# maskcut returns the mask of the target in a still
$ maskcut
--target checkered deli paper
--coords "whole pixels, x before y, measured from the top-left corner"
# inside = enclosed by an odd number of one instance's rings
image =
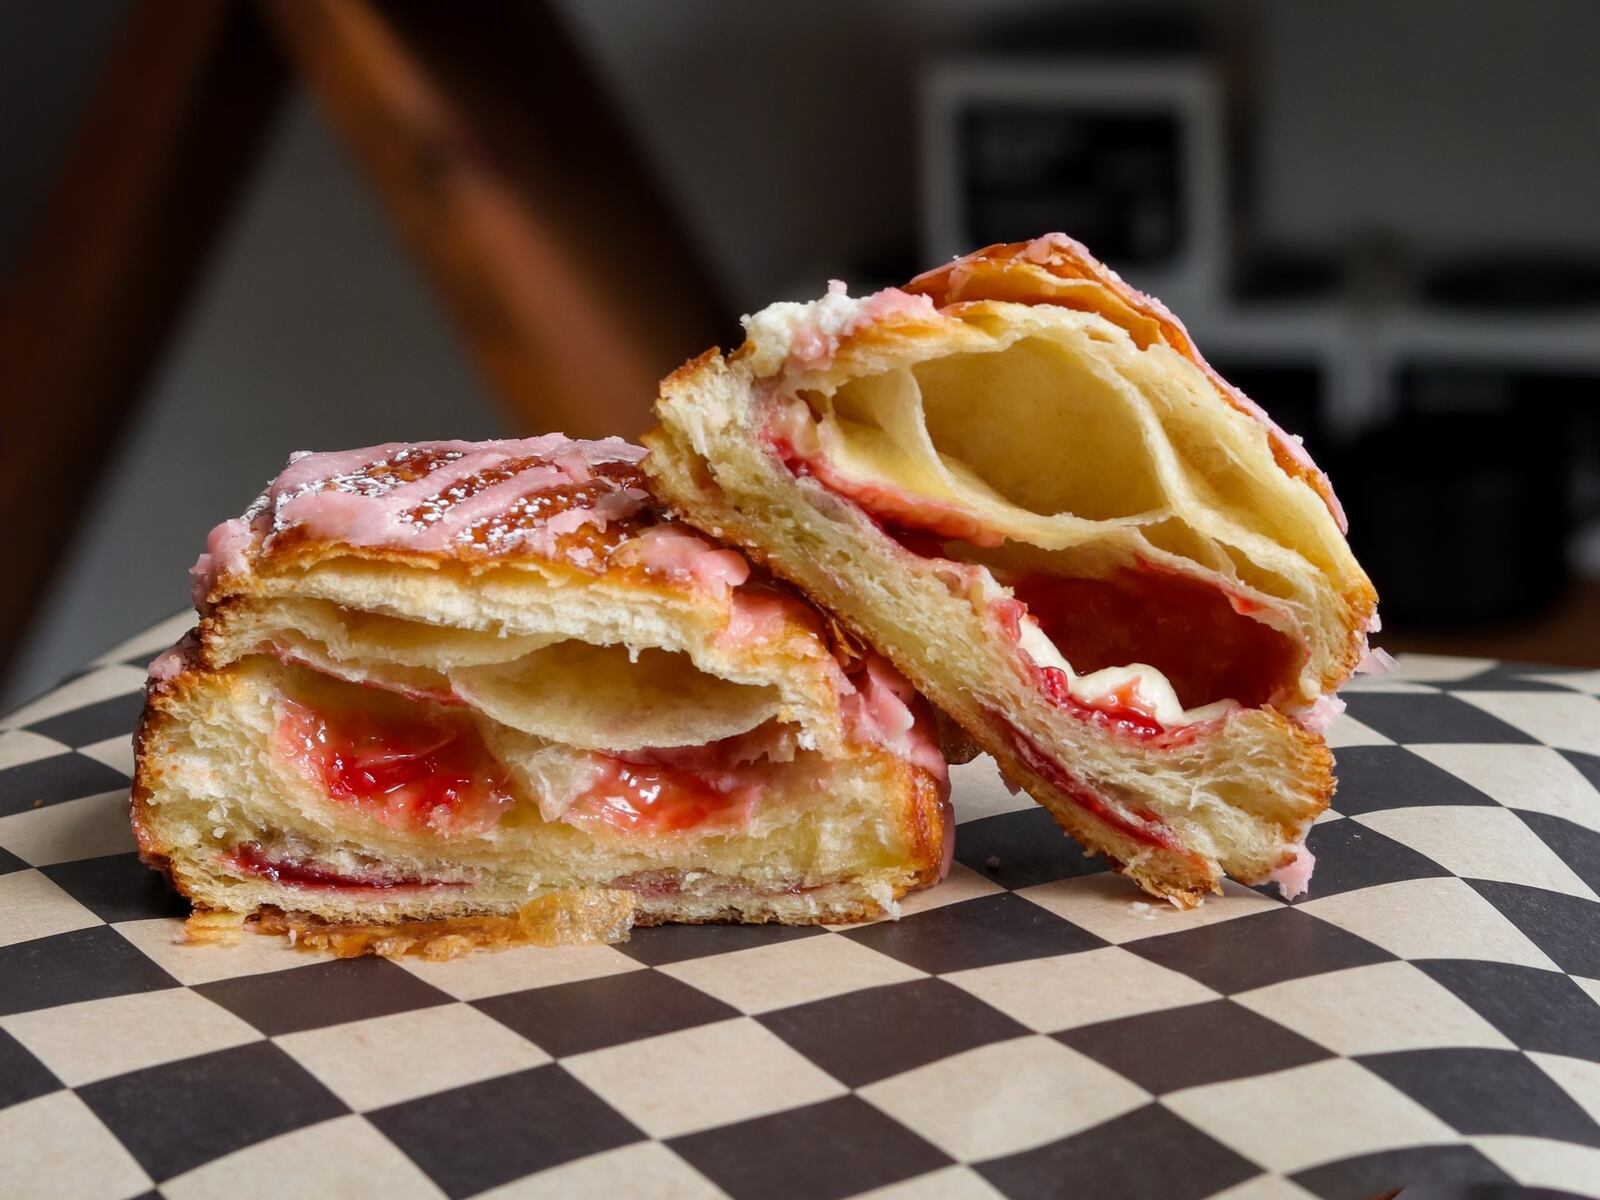
[[[1442,657],[1405,659],[1391,676],[1358,682],[1332,735],[1341,782],[1334,806],[1311,833],[1318,864],[1311,894],[1291,904],[1237,884],[1190,914],[1152,903],[1057,834],[1044,812],[1004,791],[987,760],[956,769],[957,862],[947,883],[908,900],[902,920],[828,929],[680,927],[641,930],[621,946],[515,950],[444,962],[325,959],[259,936],[228,949],[179,943],[183,903],[137,861],[124,815],[144,662],[181,630],[180,619],[129,643],[0,723],[0,1195],[61,1197],[544,1196],[1361,1198],[1413,1182],[1511,1182],[1600,1195],[1600,675]]]

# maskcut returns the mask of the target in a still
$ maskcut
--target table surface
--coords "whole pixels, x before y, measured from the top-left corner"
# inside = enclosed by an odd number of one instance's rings
[[[118,648],[59,689],[0,721],[0,1191],[9,1196],[332,1196],[588,1195],[981,1197],[986,1196],[1361,1197],[1420,1180],[1512,1182],[1600,1193],[1600,674],[1462,659],[1406,658],[1391,676],[1357,681],[1334,731],[1340,791],[1310,838],[1319,863],[1310,894],[1294,903],[1235,884],[1191,914],[1153,904],[1058,835],[1043,811],[1005,792],[986,761],[956,769],[957,863],[947,883],[908,900],[902,920],[848,928],[674,927],[639,931],[622,946],[504,951],[443,963],[324,959],[254,935],[235,948],[189,947],[176,940],[184,906],[135,856],[124,814],[143,664],[182,628],[172,621]]]

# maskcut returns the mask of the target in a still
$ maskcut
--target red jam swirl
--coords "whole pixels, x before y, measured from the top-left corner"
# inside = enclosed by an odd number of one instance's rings
[[[1116,807],[1079,779],[1045,751],[1036,741],[998,713],[991,710],[990,718],[1005,734],[1025,763],[1059,790],[1073,803],[1106,824],[1136,841],[1168,850],[1186,852],[1171,828],[1151,813],[1126,805]]]
[[[1030,658],[1029,663],[1041,689],[1050,701],[1081,719],[1101,725],[1123,735],[1149,739],[1164,735],[1169,731],[1146,709],[1133,680],[1093,705],[1086,704],[1073,695],[1069,676],[1059,668],[1034,664]],[[1012,639],[1019,640],[1021,619],[1029,614],[1029,608],[1020,601],[1008,598],[995,601],[990,608]]]
[[[429,831],[448,837],[482,832],[493,826],[513,801],[504,770],[487,751],[470,719],[368,689],[342,696],[335,685],[315,688],[315,698],[286,700],[277,728],[277,752],[335,801],[346,803],[393,828],[411,832]]]
[[[1106,667],[1138,662],[1151,664],[1168,679],[1184,708],[1198,707],[1222,699],[1234,699],[1245,707],[1260,707],[1298,676],[1303,656],[1289,636],[1247,615],[1263,606],[1212,585],[1142,564],[1139,569],[1123,569],[1107,580],[1035,575],[1002,579],[1075,671],[1085,675]]]
[[[328,890],[380,890],[454,888],[468,886],[463,883],[411,879],[378,872],[357,875],[338,872],[316,864],[269,854],[257,843],[243,843],[223,857],[224,863],[236,871],[290,886]]]
[[[769,431],[767,435],[770,446],[786,467],[798,477],[811,476],[831,492],[854,503],[876,521],[889,523],[902,530],[918,530],[943,538],[962,540],[977,546],[994,547],[1006,540],[962,508],[938,503],[892,486],[866,482],[835,471],[823,453],[807,456],[800,453],[789,439],[778,432]]]
[[[994,572],[1079,675],[1136,662],[1151,664],[1169,680],[1185,709],[1231,698],[1246,708],[1264,706],[1283,690],[1295,685],[1305,654],[1289,636],[1258,619],[1267,606],[1257,600],[1142,560],[1104,580],[1038,574],[1012,577],[997,568]],[[978,548],[998,547],[1006,538],[964,511],[886,485],[867,483],[838,474],[821,453],[801,454],[780,418],[771,424],[766,434],[773,451],[796,476],[809,476],[868,515],[886,536],[908,552],[926,559],[949,559],[945,543],[956,540]],[[1125,701],[1088,706],[1074,700],[1046,667],[1040,685],[1056,701],[1079,715],[1105,712],[1124,731],[1150,737],[1162,730]],[[1003,610],[1004,601],[995,607],[1015,632],[1015,615]]]
[[[1071,695],[1069,678],[1058,667],[1037,667],[1041,680],[1041,688],[1053,703],[1071,712],[1080,719],[1104,726],[1126,736],[1148,739],[1165,735],[1169,731],[1145,709],[1135,681],[1130,681],[1091,706]]]
[[[752,809],[765,789],[757,769],[750,767],[723,772],[720,778],[674,767],[609,759],[593,785],[567,811],[564,817],[581,825],[592,821],[621,832],[657,836],[718,829],[737,830],[747,823]]]
[[[505,768],[489,753],[469,716],[430,704],[324,677],[300,679],[284,704],[276,735],[276,752],[332,800],[346,804],[398,830],[451,837],[483,832],[493,827],[514,801]],[[705,746],[594,756],[596,775],[562,815],[571,823],[648,836],[741,829],[786,766],[771,757],[789,737],[780,726],[768,726]],[[335,885],[317,873],[293,880],[308,885]],[[300,869],[293,864],[273,864],[277,879]],[[370,884],[340,879],[338,886],[400,886],[396,883]]]
[[[747,825],[754,811],[786,769],[791,734],[781,726],[769,724],[748,732],[705,745],[635,751],[603,758],[598,775],[562,816],[579,826],[596,825],[618,831],[648,836],[740,830]]]

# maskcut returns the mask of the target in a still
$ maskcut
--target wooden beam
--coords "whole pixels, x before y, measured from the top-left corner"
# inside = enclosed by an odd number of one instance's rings
[[[354,157],[362,163],[404,239],[429,273],[467,347],[518,428],[529,433],[558,429],[575,436],[636,435],[647,426],[658,379],[733,326],[706,269],[606,96],[560,22],[543,3],[485,0],[470,6],[367,0],[262,0],[264,9]]]
[[[0,294],[0,518],[4,519],[8,582],[0,592],[0,670],[10,658],[52,576],[109,454],[181,313],[182,303],[235,196],[282,92],[283,59],[252,9],[240,3],[142,0],[130,9],[13,274]]]

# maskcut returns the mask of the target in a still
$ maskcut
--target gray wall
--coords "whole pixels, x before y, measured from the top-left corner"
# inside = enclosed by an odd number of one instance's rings
[[[1474,3],[1466,0],[1340,0],[1336,3],[1263,4],[1262,99],[1257,118],[1262,164],[1259,212],[1266,231],[1286,240],[1332,244],[1370,232],[1391,236],[1422,253],[1469,251],[1496,244],[1600,250],[1600,155],[1595,128],[1600,116],[1600,73],[1594,62],[1600,42],[1600,5],[1588,0],[1521,0],[1513,4]]]
[[[1511,6],[1456,0],[1189,0],[1187,7],[1229,30],[1246,32],[1257,97],[1251,120],[1256,176],[1253,207],[1266,234],[1328,246],[1376,231],[1429,252],[1499,243],[1600,247],[1600,157],[1594,138],[1600,111],[1600,4],[1589,0],[1524,0]],[[823,0],[807,5],[744,6],[728,0],[610,0],[603,4],[564,0],[563,7],[621,99],[741,304],[748,308],[919,240],[914,98],[919,64],[930,55],[982,41],[996,22],[1052,8],[1029,0]]]
[[[134,432],[107,478],[27,654],[0,697],[13,702],[186,600],[184,573],[212,522],[241,508],[291,449],[428,436],[474,436],[495,430],[499,418],[367,191],[307,103],[297,103]],[[1234,4],[1195,0],[1192,6],[1238,19],[1255,11],[1257,216],[1269,234],[1325,245],[1377,230],[1428,251],[1511,243],[1600,248],[1600,155],[1593,152],[1600,79],[1590,60],[1600,40],[1600,5],[1586,0],[1528,0],[1511,7],[1428,0]],[[561,0],[576,32],[614,88],[738,304],[745,308],[816,288],[827,275],[918,244],[914,119],[917,67],[930,54],[972,43],[996,17],[1040,10],[1035,0],[821,0],[805,7],[718,0]],[[11,243],[121,3],[0,6],[0,109],[9,119],[0,172],[0,257]]]

